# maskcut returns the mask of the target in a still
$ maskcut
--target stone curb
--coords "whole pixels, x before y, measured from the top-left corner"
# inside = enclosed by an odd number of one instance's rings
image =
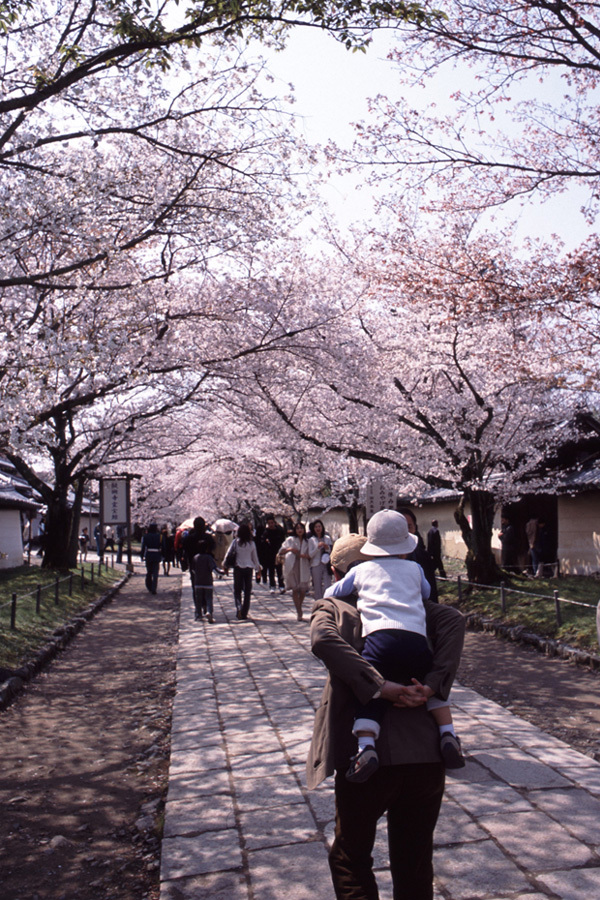
[[[19,693],[24,689],[25,685],[44,669],[71,641],[96,614],[113,598],[129,579],[130,576],[128,572],[125,576],[87,607],[63,625],[59,626],[53,633],[52,638],[38,650],[34,657],[24,665],[12,671],[9,677],[0,684],[0,711],[6,709]]]
[[[525,630],[525,626],[509,626],[499,620],[483,616],[476,613],[465,614],[466,626],[471,631],[486,631],[511,642],[525,644],[533,647],[539,652],[550,657],[558,657],[572,661],[579,665],[588,667],[593,670],[600,670],[600,656],[583,650],[578,649],[553,639],[540,636]]]

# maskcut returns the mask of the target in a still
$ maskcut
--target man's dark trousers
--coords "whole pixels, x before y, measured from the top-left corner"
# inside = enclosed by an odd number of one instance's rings
[[[372,868],[372,853],[378,819],[387,811],[390,866],[394,887],[393,900],[433,900],[432,837],[442,801],[445,779],[445,769],[441,763],[382,766],[363,784],[348,783],[343,772],[337,772],[335,781],[336,813],[335,839],[329,854],[329,861],[335,893],[337,900],[378,900],[379,896]]]

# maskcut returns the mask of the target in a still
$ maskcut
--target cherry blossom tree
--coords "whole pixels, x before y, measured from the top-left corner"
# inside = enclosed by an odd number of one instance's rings
[[[221,366],[233,366],[246,355],[292,338],[294,325],[281,326],[281,307],[245,306],[231,294],[231,272],[255,271],[258,248],[279,242],[295,211],[301,216],[306,200],[291,188],[293,142],[274,106],[258,89],[259,68],[239,59],[238,41],[242,36],[281,41],[286,28],[298,23],[326,29],[350,46],[364,45],[372,28],[388,21],[422,18],[418,7],[336,3],[274,6],[266,1],[231,5],[190,2],[180,11],[177,1],[157,4],[142,0],[69,0],[65,3],[8,0],[0,4],[3,97],[0,101],[0,254],[3,266],[0,281],[0,447],[48,503],[48,543],[44,564],[64,566],[74,559],[78,514],[87,479],[111,466],[149,456],[139,439],[151,421],[197,398]]]
[[[600,70],[600,21],[594,3],[539,0],[518,0],[509,6],[480,0],[452,0],[444,6],[444,16],[427,20],[415,28],[409,26],[399,29],[397,49],[393,50],[401,85],[425,85],[433,78],[436,99],[423,103],[420,91],[402,91],[402,99],[379,97],[374,103],[378,123],[364,129],[356,154],[370,165],[375,162],[374,178],[394,179],[403,188],[422,191],[431,209],[489,210],[512,199],[547,198],[577,183],[587,194],[587,214],[595,217],[600,195],[600,159],[598,155],[598,116],[595,96]],[[426,11],[436,4],[425,3]]]
[[[354,254],[354,278],[370,289],[366,292],[354,289],[361,299],[343,322],[332,323],[324,348],[314,339],[310,361],[297,360],[294,377],[282,384],[263,370],[255,372],[256,386],[268,406],[291,433],[323,449],[395,471],[405,493],[419,494],[425,485],[459,491],[462,499],[455,513],[468,549],[467,563],[470,579],[487,583],[498,575],[491,547],[493,513],[497,504],[514,496],[527,484],[530,490],[537,470],[556,440],[565,440],[565,405],[557,386],[562,367],[553,347],[551,330],[546,329],[535,312],[516,302],[510,310],[496,304],[497,281],[485,276],[492,263],[503,269],[505,290],[512,283],[536,297],[535,273],[498,249],[495,236],[474,240],[459,229],[444,237],[441,233],[416,234],[404,226],[379,237],[366,255]]]

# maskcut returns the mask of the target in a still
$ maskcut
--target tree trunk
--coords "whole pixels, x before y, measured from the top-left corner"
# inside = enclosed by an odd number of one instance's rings
[[[355,499],[352,503],[347,509],[349,525],[349,529],[350,533],[355,534],[359,534],[359,528],[358,505]]]
[[[68,503],[68,487],[57,485],[48,504],[46,519],[46,529],[44,543],[43,567],[65,570],[77,567],[77,541],[83,492],[83,484],[79,482],[76,493],[75,500],[72,506]]]
[[[456,521],[460,528],[463,539],[467,547],[466,561],[468,580],[478,584],[497,584],[501,577],[500,569],[496,561],[491,545],[495,505],[493,495],[487,492],[466,489],[460,503],[454,515]],[[464,512],[466,503],[470,505],[471,523],[467,518]]]

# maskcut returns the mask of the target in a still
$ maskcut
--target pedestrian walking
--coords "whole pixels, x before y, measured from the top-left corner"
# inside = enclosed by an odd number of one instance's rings
[[[163,567],[163,572],[165,576],[169,576],[171,566],[174,562],[174,536],[170,533],[167,525],[165,523],[161,530],[161,548]]]
[[[213,572],[219,571],[216,562],[212,553],[206,551],[196,554],[193,561],[194,573],[194,590],[195,620],[200,621],[205,615],[209,623],[214,623],[213,606]]]
[[[162,543],[157,523],[151,523],[148,527],[147,532],[143,535],[141,545],[141,559],[145,561],[146,565],[146,577],[145,581],[146,587],[151,594],[156,595],[160,564],[162,557],[160,544]]]
[[[438,602],[438,591],[435,570],[432,558],[427,550],[422,536],[419,531],[416,517],[414,511],[409,507],[402,507],[398,510],[406,519],[410,533],[416,536],[418,541],[416,549],[408,556],[409,560],[417,562],[423,570],[426,578],[430,585],[431,591],[429,599],[432,602]]]
[[[337,900],[375,900],[379,895],[373,868],[372,854],[378,819],[387,814],[389,860],[395,900],[433,900],[433,835],[444,791],[444,772],[437,726],[425,706],[427,688],[438,697],[447,698],[459,662],[464,636],[464,617],[451,607],[426,601],[427,632],[432,642],[433,665],[424,685],[402,685],[386,680],[359,654],[362,647],[360,616],[350,598],[317,600],[311,619],[312,652],[326,664],[329,674],[316,717],[307,765],[307,786],[312,790],[335,771],[336,826],[328,859]],[[377,695],[390,703],[381,728],[381,766],[366,783],[353,783],[344,777],[356,748],[351,734],[356,702],[365,703]],[[364,537],[349,535],[334,544],[331,560],[335,576],[342,575],[360,558]]]
[[[303,620],[303,602],[310,584],[310,558],[308,542],[305,525],[301,522],[297,522],[294,527],[293,534],[286,538],[281,547],[280,553],[284,561],[284,575],[287,588],[291,590],[298,621]]]
[[[415,683],[413,679],[423,682],[430,670],[433,660],[426,630],[426,615],[423,601],[429,598],[431,589],[420,566],[406,557],[416,548],[417,537],[409,532],[406,518],[394,510],[380,510],[370,520],[367,527],[367,540],[360,552],[367,558],[326,591],[325,597],[346,598],[357,593],[356,607],[360,614],[365,643],[361,653],[384,678],[403,684]],[[357,705],[353,731],[357,738],[358,752],[352,759],[346,778],[357,783],[365,781],[379,768],[378,744],[383,719],[387,711],[387,701],[375,697],[367,703]],[[465,764],[459,739],[455,733],[449,703],[432,697],[426,704],[438,726],[440,735],[440,749],[446,768],[462,768]]]
[[[105,533],[104,550],[107,551],[110,549],[113,554],[115,549],[114,542],[114,531],[111,525],[107,525],[105,528]]]
[[[239,527],[236,537],[232,543],[225,558],[224,565],[225,569],[233,568],[233,591],[237,618],[243,620],[247,618],[250,606],[253,572],[260,573],[260,565],[256,547],[251,529],[247,523],[243,523]]]
[[[514,526],[506,516],[501,516],[501,530],[499,533],[499,538],[501,542],[501,563],[503,568],[509,571],[515,571],[517,567],[517,538]]]
[[[96,546],[97,554],[100,560],[104,559],[103,558],[103,540],[102,529],[100,523],[98,522],[95,527],[93,533]]]
[[[445,579],[446,575],[442,559],[442,547],[441,536],[437,519],[432,519],[431,526],[427,534],[427,550],[433,562],[434,570],[438,570],[441,577]]]
[[[270,592],[275,593],[277,575],[277,583],[280,593],[285,592],[285,584],[283,574],[283,567],[281,563],[277,561],[278,555],[285,538],[285,532],[277,523],[273,515],[267,515],[266,522],[261,538],[263,577],[266,575],[269,581]]]
[[[125,525],[119,524],[116,529],[117,547],[117,555],[116,560],[117,564],[122,564],[124,546],[127,536],[127,529]]]
[[[320,599],[331,584],[330,563],[330,554],[333,543],[332,539],[326,532],[322,520],[317,519],[309,524],[309,541],[308,539],[313,595],[315,600]]]
[[[81,532],[78,538],[79,547],[80,555],[80,561],[83,562],[87,560],[87,554],[89,546],[89,536],[87,527],[84,527]]]
[[[195,577],[193,561],[195,556],[201,552],[208,552],[214,555],[215,544],[214,537],[207,532],[205,519],[199,515],[193,521],[193,528],[183,533],[180,545],[181,557],[180,555],[182,571],[189,570],[192,589],[194,592],[195,584]]]

